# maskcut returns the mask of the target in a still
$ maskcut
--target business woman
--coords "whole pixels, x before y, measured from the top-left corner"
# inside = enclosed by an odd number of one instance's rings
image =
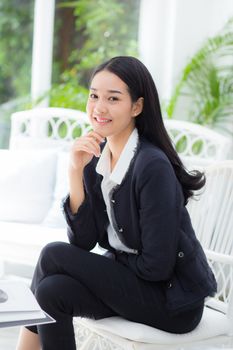
[[[195,190],[201,189],[205,182],[204,175],[198,171],[190,173],[187,172],[172,145],[163,123],[158,96],[154,82],[146,67],[136,58],[123,56],[113,58],[99,66],[94,72],[90,82],[90,91],[87,103],[87,113],[94,130],[75,140],[70,153],[69,179],[70,187],[69,194],[64,202],[64,213],[67,220],[69,243],[56,242],[48,245],[43,249],[36,267],[32,283],[32,289],[42,308],[57,320],[52,324],[24,328],[21,332],[17,350],[76,350],[72,320],[73,316],[82,316],[97,319],[118,315],[133,321],[146,324],[173,333],[185,333],[194,329],[201,320],[205,298],[216,293],[216,281],[193,230],[189,215],[185,206]],[[97,243],[107,251],[103,256],[90,252]]]

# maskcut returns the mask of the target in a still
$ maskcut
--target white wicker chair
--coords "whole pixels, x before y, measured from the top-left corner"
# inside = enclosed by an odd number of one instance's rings
[[[191,217],[194,228],[198,238],[201,242],[204,249],[209,249],[216,252],[226,254],[233,255],[233,176],[233,160],[226,160],[224,161],[215,163],[207,167],[205,171],[207,180],[205,187],[199,191],[195,197],[189,201],[187,207]]]
[[[195,160],[196,159],[204,159],[208,161],[220,160],[227,159],[229,155],[232,144],[231,139],[227,137],[222,135],[215,131],[200,125],[195,124],[187,121],[176,120],[170,119],[165,119],[164,122],[166,128],[172,140],[174,145],[181,157],[185,158],[187,157],[191,157]]]
[[[170,349],[174,350],[189,349],[193,348],[200,349],[204,346],[233,346],[233,220],[232,216],[233,208],[233,161],[226,161],[212,166],[206,169],[207,183],[206,188],[202,196],[199,201],[193,201],[190,206],[191,216],[193,213],[197,232],[200,230],[200,239],[206,249],[206,253],[211,266],[215,272],[218,283],[218,292],[214,298],[209,298],[206,302],[203,317],[198,327],[193,331],[184,335],[175,335],[117,317],[108,318],[97,321],[79,318],[74,319],[78,349],[83,350],[99,350],[103,349],[110,350],[127,350],[131,349],[146,350]]]
[[[27,148],[45,148],[60,147],[66,150],[70,147],[71,142],[77,137],[87,132],[90,128],[86,113],[76,110],[64,108],[53,108],[49,107],[47,108],[37,108],[13,113],[11,117],[11,126],[10,149]]]

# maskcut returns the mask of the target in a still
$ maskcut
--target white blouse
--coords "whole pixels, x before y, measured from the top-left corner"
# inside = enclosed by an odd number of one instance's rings
[[[106,143],[96,167],[96,172],[103,176],[103,179],[101,183],[101,187],[103,196],[106,206],[108,217],[110,222],[107,231],[109,243],[112,247],[119,251],[122,251],[130,253],[137,253],[137,251],[129,248],[124,245],[119,238],[116,230],[114,229],[113,220],[111,213],[111,209],[110,198],[109,194],[116,185],[120,185],[129,167],[131,161],[134,155],[138,142],[138,132],[136,128],[135,128],[129,137],[129,138],[112,172],[111,171],[111,163],[110,150],[107,142]]]

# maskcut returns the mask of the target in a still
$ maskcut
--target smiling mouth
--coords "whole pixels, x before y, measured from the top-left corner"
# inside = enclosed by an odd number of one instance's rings
[[[111,119],[103,118],[94,117],[94,119],[97,123],[102,124],[106,124],[111,122],[112,120]]]

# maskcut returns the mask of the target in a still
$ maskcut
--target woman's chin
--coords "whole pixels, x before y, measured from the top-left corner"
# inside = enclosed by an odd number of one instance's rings
[[[93,131],[94,131],[104,138],[108,137],[110,133],[104,130],[102,130],[104,129],[95,125],[92,125],[93,129]]]

